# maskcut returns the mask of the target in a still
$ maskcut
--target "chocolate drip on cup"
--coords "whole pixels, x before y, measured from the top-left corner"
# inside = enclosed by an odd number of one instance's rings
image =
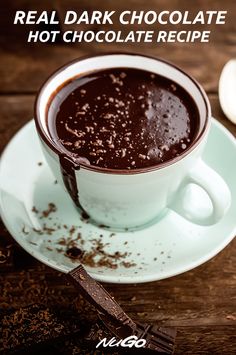
[[[86,162],[87,160],[80,157],[73,157],[73,155],[69,155],[61,154],[59,157],[61,171],[65,187],[72,199],[75,204],[81,211],[83,218],[87,219],[90,217],[89,216],[80,203],[79,198],[79,192],[76,179],[75,170],[79,170],[80,168],[80,164]]]

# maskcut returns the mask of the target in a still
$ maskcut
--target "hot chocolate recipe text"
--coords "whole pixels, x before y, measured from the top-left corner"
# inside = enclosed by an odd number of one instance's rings
[[[29,30],[26,42],[55,42],[60,39],[65,43],[85,42],[110,43],[114,42],[118,43],[153,42],[159,43],[170,42],[209,42],[212,29],[212,25],[224,25],[226,20],[227,11],[208,10],[204,11],[199,11],[192,13],[188,11],[181,12],[177,10],[171,11],[165,10],[158,12],[153,10],[145,11],[132,11],[128,10],[120,12],[114,11],[101,11],[95,10],[91,12],[70,10],[66,11],[64,17],[59,17],[56,11],[34,11],[36,10],[24,11],[20,10],[15,12],[14,25],[37,25],[44,24],[49,25],[63,25],[63,30],[58,26],[58,30],[53,28],[52,30]],[[105,25],[110,26],[98,31],[89,30],[84,30],[85,25]],[[116,30],[112,29],[112,25],[119,23],[121,29]],[[176,24],[183,26],[179,31],[175,29]],[[173,29],[166,30],[166,25]],[[83,25],[83,30],[80,29],[79,25]],[[66,30],[66,26],[72,29]],[[147,26],[150,26],[150,30],[147,30]],[[127,32],[127,26],[129,26],[129,30]]]

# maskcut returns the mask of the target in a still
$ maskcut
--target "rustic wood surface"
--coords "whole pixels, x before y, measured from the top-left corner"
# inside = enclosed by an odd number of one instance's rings
[[[0,69],[0,151],[2,151],[13,135],[32,117],[35,94],[46,77],[59,66],[75,58],[100,51],[117,50],[141,51],[167,59],[175,63],[191,74],[203,85],[209,96],[212,105],[213,115],[236,136],[236,126],[229,122],[220,109],[217,90],[219,75],[225,62],[236,55],[236,23],[235,19],[236,7],[235,1],[199,1],[176,0],[160,1],[151,0],[109,1],[52,1],[41,1],[39,6],[31,1],[17,0],[1,4]],[[191,355],[206,354],[236,354],[236,275],[235,271],[236,259],[235,249],[236,241],[234,241],[210,261],[191,271],[169,279],[140,285],[105,285],[131,317],[138,320],[178,327],[177,345],[175,355],[187,354]],[[53,44],[26,44],[28,26],[12,26],[15,9],[44,9],[58,9],[61,16],[66,9],[86,10],[99,9],[113,9],[120,11],[125,9],[148,10],[175,9],[196,11],[200,9],[208,9],[229,10],[225,26],[211,26],[213,33],[210,44],[154,44],[134,45],[114,44],[109,45],[87,44],[65,45],[61,43]],[[40,302],[47,305],[65,308],[76,307],[80,313],[84,313],[84,304],[77,292],[72,286],[66,284],[62,275],[38,262],[20,248],[1,223],[0,228],[0,250],[4,255],[8,255],[6,262],[0,262],[0,310],[22,307],[35,302]],[[78,354],[83,353],[79,345],[71,341],[61,350],[63,354]],[[95,314],[93,309],[86,307],[86,318],[93,321]],[[117,23],[114,28],[120,29]],[[48,350],[48,354],[55,352]]]

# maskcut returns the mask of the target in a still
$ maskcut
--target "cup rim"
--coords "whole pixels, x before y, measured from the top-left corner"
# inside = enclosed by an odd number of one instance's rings
[[[182,160],[196,149],[210,128],[211,108],[209,100],[205,91],[199,82],[179,67],[174,64],[173,63],[161,58],[136,52],[120,51],[112,51],[110,52],[102,52],[90,55],[86,55],[75,59],[61,66],[50,74],[44,81],[37,94],[34,105],[34,119],[37,131],[47,146],[55,153],[59,156],[62,155],[66,155],[66,150],[63,150],[57,145],[46,135],[39,116],[39,102],[44,89],[53,78],[71,65],[90,58],[103,56],[118,55],[141,56],[141,57],[153,59],[166,64],[179,71],[191,80],[195,86],[196,86],[200,93],[204,102],[206,111],[206,115],[204,124],[196,140],[183,152],[179,155],[167,161],[146,167],[134,169],[122,169],[106,168],[93,165],[89,165],[84,163],[78,163],[79,167],[91,171],[101,173],[119,175],[131,175],[151,172],[163,169],[175,164]],[[54,89],[54,93],[59,89],[65,85],[61,85]],[[53,94],[51,94],[48,100],[47,105],[48,105]],[[70,80],[73,80],[73,76]]]

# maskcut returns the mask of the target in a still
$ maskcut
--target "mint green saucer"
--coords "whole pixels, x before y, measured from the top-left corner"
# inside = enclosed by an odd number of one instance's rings
[[[187,271],[207,261],[221,251],[234,237],[236,233],[236,145],[235,138],[219,123],[214,118],[207,145],[205,149],[203,159],[224,178],[231,190],[232,202],[230,209],[221,221],[215,225],[206,227],[196,225],[187,221],[171,211],[164,215],[162,219],[142,230],[121,232],[114,232],[88,223],[82,220],[64,191],[55,181],[42,155],[34,125],[32,121],[22,128],[13,138],[3,153],[0,164],[0,206],[1,216],[8,230],[18,243],[35,258],[59,271],[66,272],[75,267],[80,262],[65,255],[69,237],[71,242],[70,247],[77,246],[88,255],[92,255],[91,250],[96,250],[92,259],[94,266],[85,265],[88,272],[99,281],[118,283],[138,283],[164,279]],[[193,186],[189,194],[189,204],[200,207],[205,211],[211,208],[209,201],[206,195]],[[42,218],[42,211],[46,211],[49,203],[57,205],[57,210]],[[39,212],[31,211],[34,205]]]

